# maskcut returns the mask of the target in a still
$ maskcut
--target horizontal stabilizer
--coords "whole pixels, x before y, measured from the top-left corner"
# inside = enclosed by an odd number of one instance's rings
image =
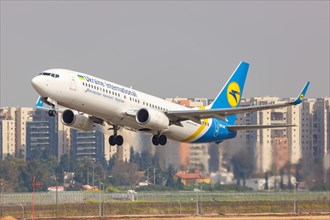
[[[271,129],[276,128],[280,128],[293,127],[297,125],[234,125],[232,126],[228,126],[228,130],[232,131],[247,130],[253,130],[262,129],[273,128]]]

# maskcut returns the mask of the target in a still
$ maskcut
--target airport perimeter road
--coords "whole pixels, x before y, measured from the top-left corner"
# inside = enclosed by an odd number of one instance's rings
[[[167,219],[184,220],[330,220],[330,212],[329,214],[317,215],[303,215],[299,216],[287,215],[267,215],[261,216],[257,215],[243,216],[220,216],[222,217],[216,216],[196,216],[170,215],[150,216],[146,215],[136,216],[124,216],[94,217],[71,217],[53,218],[49,217],[45,218],[36,217],[35,220],[76,220],[80,219],[89,220],[113,220],[117,219],[138,220],[163,220]],[[17,219],[10,216],[0,217],[0,220],[15,220]]]
[[[208,217],[204,216],[180,217],[166,218],[167,217],[157,218],[138,218],[140,217],[132,218],[127,218],[130,220],[162,220],[166,219],[187,220],[328,220],[330,219],[330,215],[314,215],[294,216],[277,216],[273,215],[275,216],[229,216],[217,217],[213,216]]]

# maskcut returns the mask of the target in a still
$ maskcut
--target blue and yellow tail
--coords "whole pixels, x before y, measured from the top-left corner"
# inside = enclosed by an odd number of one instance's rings
[[[213,103],[209,106],[211,108],[209,109],[230,108],[234,108],[240,106],[240,103],[243,92],[245,82],[249,67],[249,64],[245,62],[241,62],[236,69],[225,85],[215,99]],[[237,115],[229,115],[231,116],[226,116],[228,123],[232,125],[235,124],[236,116]]]

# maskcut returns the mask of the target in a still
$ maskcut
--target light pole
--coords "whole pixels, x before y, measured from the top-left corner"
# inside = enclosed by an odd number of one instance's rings
[[[196,194],[196,214],[198,217],[199,213],[199,190],[197,185]]]
[[[93,168],[92,177],[93,186],[93,190],[95,190],[94,179],[94,166],[91,168]]]
[[[202,215],[202,194],[200,196],[200,215]],[[203,182],[200,183],[200,189],[202,193],[202,185]]]
[[[1,205],[0,216],[4,216],[2,215],[3,213],[3,197],[4,187],[4,183],[1,177],[0,176],[0,180],[1,194],[1,200],[0,198]]]
[[[103,198],[102,194],[103,195],[104,186],[102,182],[100,180],[99,182],[99,215],[100,217],[103,216],[103,210],[101,204],[101,197]],[[103,201],[102,202],[103,204]]]
[[[55,213],[57,218],[58,214],[58,181],[57,183],[58,176],[56,170],[55,171],[55,175],[56,189],[56,212]]]
[[[87,184],[89,187],[89,166],[87,169]]]
[[[294,214],[297,214],[297,210],[296,199],[296,191],[298,187],[299,183],[300,182],[296,182],[294,185]]]

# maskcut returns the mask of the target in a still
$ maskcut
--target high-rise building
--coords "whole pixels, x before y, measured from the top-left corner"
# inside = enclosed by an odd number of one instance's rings
[[[174,157],[180,160],[176,163],[172,162],[171,165],[178,168],[187,170],[192,169],[198,169],[203,168],[205,172],[209,172],[209,158],[210,160],[209,151],[209,144],[197,144],[183,143],[179,144],[179,158],[176,156]],[[210,104],[207,98],[176,98],[169,98],[166,100],[191,108],[196,108]],[[177,152],[173,151],[168,151],[168,153],[173,153],[177,154]]]
[[[67,126],[60,122],[58,122],[58,160],[60,160],[62,155],[65,154],[70,154],[70,149],[71,132],[71,128]],[[61,113],[58,113],[58,118],[61,118]]]
[[[311,164],[313,160],[313,143],[312,139],[313,135],[313,116],[315,100],[313,99],[307,99],[309,100],[305,100],[302,104],[302,108],[301,113],[302,114],[301,119],[301,128],[300,126],[302,142],[301,143],[302,157],[305,163]]]
[[[201,169],[207,173],[209,172],[209,158],[210,160],[209,151],[209,144],[192,144],[190,148],[190,168],[195,169]]]
[[[15,146],[16,148],[16,129],[15,120],[16,108],[3,107],[1,108],[0,109],[0,159],[4,158],[8,155],[16,156],[15,155],[16,151]]]
[[[247,146],[250,151],[253,151],[255,164],[256,173],[263,173],[271,170],[274,163],[274,152],[278,143],[276,140],[279,138],[286,138],[288,142],[289,160],[292,163],[297,163],[301,157],[300,142],[299,127],[288,127],[286,128],[268,129],[248,130],[238,132],[237,139],[232,141],[235,145],[239,142]],[[237,124],[244,125],[279,125],[291,124],[299,126],[300,122],[300,110],[299,106],[291,106],[286,108],[274,109],[256,112],[251,112],[237,115]],[[275,104],[290,101],[286,99],[281,99],[278,97],[254,97],[256,98],[242,99],[241,102],[241,106]],[[229,140],[229,145],[231,141]]]
[[[275,175],[279,175],[280,173],[280,169],[286,165],[289,161],[290,160],[290,156],[289,147],[288,138],[274,138],[273,143],[274,150],[273,157],[274,165],[274,169],[273,171]]]
[[[0,136],[1,134],[0,141],[0,160],[2,157],[2,159],[6,157],[7,155],[11,155],[14,156],[15,154],[15,121],[13,120],[1,120],[0,123]]]
[[[22,158],[26,158],[26,124],[27,122],[32,120],[32,113],[33,109],[32,108],[20,107],[16,109],[16,154],[17,156]]]
[[[309,99],[303,102],[302,105],[301,131],[302,141],[302,151],[303,159],[305,163],[310,164],[317,158],[324,158],[328,156],[330,145],[330,96],[325,98]]]
[[[102,161],[104,157],[104,134],[99,131],[91,131],[87,132],[79,131],[75,129],[71,129],[71,144],[70,144],[73,151],[73,156],[75,160],[77,160],[81,158],[89,158],[95,161]]]
[[[58,117],[49,117],[48,112],[41,110],[36,110],[32,116],[33,120],[26,122],[26,159],[31,159],[37,156],[42,156],[43,153],[48,153],[57,157],[58,155]]]
[[[166,169],[170,166],[171,166],[176,170],[180,170],[180,164],[181,166],[180,159],[180,149],[179,145],[180,145],[178,142],[170,140],[169,139],[166,146],[157,146],[156,148],[156,152],[159,156],[159,160],[158,162],[160,166],[161,169]]]

